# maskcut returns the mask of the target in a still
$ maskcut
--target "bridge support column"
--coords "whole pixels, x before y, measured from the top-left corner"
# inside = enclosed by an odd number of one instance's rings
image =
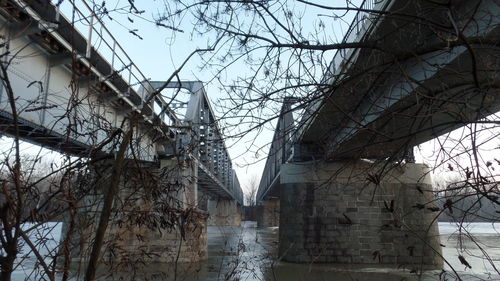
[[[270,198],[272,199],[265,200],[259,203],[257,207],[257,227],[268,227],[279,226],[280,208],[280,198]]]
[[[107,266],[116,266],[117,271],[120,265],[132,266],[152,262],[168,263],[175,262],[192,262],[207,259],[207,214],[198,210],[189,202],[195,202],[193,189],[196,189],[196,178],[192,176],[197,169],[192,162],[188,160],[181,163],[174,161],[161,161],[160,169],[156,167],[138,168],[132,161],[124,167],[120,181],[118,193],[114,200],[113,209],[105,234],[99,264],[103,266],[102,270],[108,270]],[[103,202],[103,192],[109,185],[110,176],[112,172],[112,166],[110,162],[94,167],[94,172],[90,174],[86,183],[94,191],[92,195],[87,195],[81,203],[71,226],[71,219],[66,218],[63,228],[63,240],[70,233],[69,246],[71,265],[79,264],[83,265],[88,261],[100,216]]]
[[[422,164],[410,164],[384,167],[385,173],[380,173],[383,166],[360,161],[355,163],[348,162],[322,163],[318,164],[290,163],[283,165],[281,171],[281,210],[279,240],[279,254],[285,261],[298,262],[305,262],[367,264],[379,264],[414,267],[441,268],[443,263],[440,254],[439,232],[435,218],[437,214],[433,201],[432,184],[428,167]]]
[[[208,221],[208,225],[213,226],[239,226],[241,223],[241,211],[238,205],[237,201],[229,199],[208,199],[208,210],[209,216]]]

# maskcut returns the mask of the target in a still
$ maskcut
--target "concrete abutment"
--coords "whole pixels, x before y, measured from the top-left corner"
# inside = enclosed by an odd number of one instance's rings
[[[314,262],[325,263],[380,264],[398,266],[423,266],[427,268],[441,268],[443,264],[438,230],[433,205],[432,181],[427,166],[420,164],[409,164],[386,167],[385,172],[381,173],[382,166],[360,161],[355,163],[349,162],[319,163],[287,163],[282,166],[281,175],[281,209],[279,239],[279,255],[286,261],[303,263]]]

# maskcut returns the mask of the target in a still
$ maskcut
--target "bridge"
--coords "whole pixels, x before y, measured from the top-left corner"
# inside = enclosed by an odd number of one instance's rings
[[[437,268],[442,266],[441,249],[434,211],[444,206],[433,206],[432,182],[427,165],[413,163],[412,155],[414,146],[500,111],[498,64],[498,43],[500,7],[492,1],[452,1],[450,10],[436,1],[365,0],[356,15],[341,43],[364,43],[364,47],[338,50],[315,95],[316,99],[303,108],[304,114],[296,116],[299,108],[293,106],[293,98],[284,99],[257,195],[259,226],[279,226],[279,257],[291,262],[374,263],[399,266],[422,265]]]
[[[74,187],[88,190],[83,196],[70,202],[78,207],[75,221],[67,214],[63,228],[65,233],[75,228],[74,223],[81,223],[73,245],[71,257],[73,261],[84,261],[103,206],[103,195],[107,194],[101,186],[109,183],[114,167],[122,167],[121,178],[113,209],[114,213],[105,236],[105,245],[114,245],[121,240],[122,257],[129,258],[146,247],[158,254],[154,261],[194,261],[206,258],[207,248],[206,228],[208,210],[208,225],[239,225],[243,200],[242,191],[203,84],[196,81],[152,81],[143,74],[99,18],[85,1],[72,1],[79,24],[88,28],[86,36],[53,5],[44,1],[6,1],[0,9],[0,20],[2,28],[2,83],[0,87],[0,132],[68,155],[88,159],[87,180],[72,183]],[[122,224],[132,208],[157,219],[150,224],[161,225],[163,230],[156,234],[145,226],[130,226],[125,232]],[[188,90],[188,100],[182,103],[176,103],[176,93],[169,98],[162,93],[167,88]],[[170,202],[168,213],[176,222],[167,222],[159,214],[164,202]],[[128,131],[132,135],[128,146],[123,145]],[[83,245],[77,241],[86,235],[90,237]],[[186,112],[182,118],[175,112],[181,108]],[[103,257],[111,255],[109,251],[104,251]],[[125,159],[119,160],[121,150]]]

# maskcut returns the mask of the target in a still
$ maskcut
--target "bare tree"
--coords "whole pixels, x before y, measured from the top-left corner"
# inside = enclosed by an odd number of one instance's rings
[[[246,205],[251,207],[256,205],[256,197],[259,185],[258,175],[253,175],[247,183],[246,186],[245,199]]]

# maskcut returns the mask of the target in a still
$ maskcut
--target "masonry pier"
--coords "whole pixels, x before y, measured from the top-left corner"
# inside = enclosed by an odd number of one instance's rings
[[[175,160],[162,160],[159,167],[138,167],[129,160],[123,171],[117,195],[115,197],[111,215],[105,235],[99,263],[111,266],[128,266],[150,262],[170,263],[175,262],[196,262],[207,258],[207,213],[199,210],[192,203],[197,201],[193,190],[196,190],[196,170],[195,161],[184,161],[180,163]],[[83,265],[88,262],[103,204],[103,192],[109,185],[113,168],[112,162],[93,166],[94,170],[85,184],[92,185],[93,192],[87,196],[75,215],[72,226],[70,218],[66,218],[63,227],[63,237],[67,237],[68,232],[73,231],[69,241],[70,260],[72,265]]]
[[[274,197],[267,200],[261,201],[257,207],[257,223],[258,227],[270,227],[279,226],[280,210],[280,199]]]
[[[209,216],[208,221],[208,225],[213,226],[240,226],[242,217],[241,208],[236,200],[220,198],[216,199],[209,199],[207,204]]]
[[[282,166],[281,175],[281,210],[279,240],[279,255],[284,261],[309,263],[316,262],[366,264],[381,264],[397,266],[405,265],[424,266],[430,268],[441,268],[443,263],[439,241],[439,234],[432,206],[433,199],[432,184],[428,167],[422,164],[411,164],[384,166],[362,161],[356,162],[341,162],[287,163]]]

